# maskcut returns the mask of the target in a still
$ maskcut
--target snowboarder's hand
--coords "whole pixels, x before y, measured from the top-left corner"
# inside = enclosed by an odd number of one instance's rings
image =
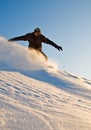
[[[63,52],[63,48],[60,46],[55,47],[60,51],[61,49]]]

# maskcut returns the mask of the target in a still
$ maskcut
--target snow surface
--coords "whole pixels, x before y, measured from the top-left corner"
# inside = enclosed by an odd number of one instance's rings
[[[59,70],[57,67],[57,65],[49,61],[45,63],[44,59],[41,54],[37,54],[35,51],[31,51],[13,42],[9,42],[2,37],[0,37],[0,130],[91,130],[91,81],[84,78],[79,77],[69,73],[65,71]]]

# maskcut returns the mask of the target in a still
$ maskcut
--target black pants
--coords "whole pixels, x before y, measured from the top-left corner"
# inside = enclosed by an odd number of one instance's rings
[[[41,53],[44,57],[47,62],[48,58],[45,53],[41,51],[34,48],[29,47],[29,50],[35,50],[37,52]]]
[[[48,58],[44,52],[39,52],[46,58],[44,59],[48,60]]]

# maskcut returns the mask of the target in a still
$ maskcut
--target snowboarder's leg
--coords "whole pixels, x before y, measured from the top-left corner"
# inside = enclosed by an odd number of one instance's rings
[[[48,59],[48,58],[44,52],[41,52],[41,53],[45,58],[46,62]]]
[[[48,60],[48,58],[45,53],[36,49],[29,47],[29,50],[33,50],[36,51],[37,54],[40,53],[43,55],[46,61]]]

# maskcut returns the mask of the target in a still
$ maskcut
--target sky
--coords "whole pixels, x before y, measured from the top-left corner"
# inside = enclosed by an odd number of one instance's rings
[[[53,41],[57,44],[63,47],[64,52],[60,52],[56,49],[46,44],[43,44],[43,50],[49,58],[58,64],[58,68],[62,70],[64,70],[79,76],[87,78],[91,80],[91,28],[91,0],[45,0],[47,1],[39,0],[0,0],[0,36],[2,36],[8,39],[18,36],[25,35],[26,33],[33,32],[34,28],[39,27],[41,28],[42,32],[43,36],[44,35],[48,38]],[[28,46],[28,42],[24,42],[22,41],[18,43],[26,47]]]

